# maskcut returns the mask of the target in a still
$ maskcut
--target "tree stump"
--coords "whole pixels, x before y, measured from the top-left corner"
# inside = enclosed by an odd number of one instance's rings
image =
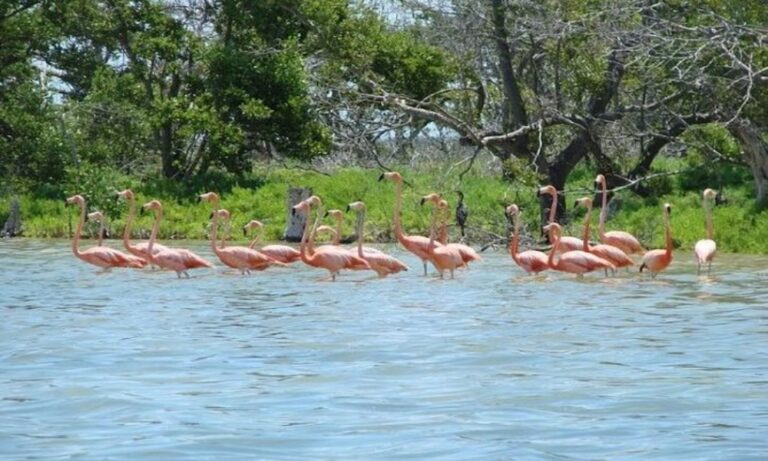
[[[305,224],[308,217],[302,213],[292,213],[293,206],[304,200],[312,195],[312,190],[307,188],[301,188],[291,187],[288,189],[287,204],[287,214],[288,212],[287,225],[283,237],[284,240],[290,242],[298,242],[301,240]]]
[[[9,216],[5,223],[0,236],[5,237],[13,237],[21,235],[23,230],[21,221],[20,206],[18,198],[14,197],[10,204]]]

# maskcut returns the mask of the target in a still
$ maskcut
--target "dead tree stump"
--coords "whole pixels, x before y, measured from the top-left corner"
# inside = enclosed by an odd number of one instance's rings
[[[286,221],[287,225],[283,237],[284,240],[290,242],[298,242],[301,240],[305,224],[308,217],[302,213],[292,213],[293,206],[304,200],[312,195],[312,189],[304,188],[289,187],[287,198],[287,210],[288,216]]]
[[[20,236],[23,230],[21,220],[20,206],[18,198],[14,197],[11,202],[10,206],[9,215],[0,234],[3,237],[13,237]]]

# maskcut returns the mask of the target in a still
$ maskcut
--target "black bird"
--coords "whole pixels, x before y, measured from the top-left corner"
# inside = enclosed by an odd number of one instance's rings
[[[456,207],[456,211],[455,215],[457,224],[460,228],[462,238],[465,237],[465,231],[466,221],[469,214],[469,210],[464,203],[464,195],[462,191],[456,191],[459,197],[458,203]]]

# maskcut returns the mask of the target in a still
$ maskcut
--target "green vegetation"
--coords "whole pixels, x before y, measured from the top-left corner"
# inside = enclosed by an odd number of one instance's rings
[[[349,202],[362,199],[368,206],[366,239],[370,241],[392,241],[392,216],[394,188],[391,183],[377,180],[381,171],[355,168],[340,169],[332,175],[305,170],[278,168],[258,170],[246,177],[237,178],[221,174],[212,175],[190,184],[161,180],[139,183],[127,177],[110,177],[110,183],[89,184],[84,190],[90,200],[89,209],[105,209],[112,238],[120,238],[128,205],[113,198],[116,188],[133,187],[139,205],[153,198],[159,198],[165,205],[165,217],[161,226],[160,239],[206,239],[210,210],[208,205],[196,203],[196,195],[209,190],[218,191],[222,197],[222,207],[231,211],[233,218],[232,239],[245,241],[238,228],[252,218],[265,222],[265,240],[280,240],[287,218],[287,191],[290,186],[310,188],[323,199],[326,209],[338,208],[344,210]],[[672,221],[675,247],[690,250],[696,241],[704,236],[704,218],[701,202],[701,191],[691,188],[691,175],[701,174],[694,170],[685,174],[659,177],[657,186],[670,192],[644,200],[626,189],[616,194],[622,205],[607,225],[608,230],[619,229],[630,231],[651,248],[663,247],[661,206],[665,201],[673,204]],[[537,240],[539,207],[535,185],[520,185],[504,181],[497,176],[472,170],[460,185],[470,209],[470,242],[476,245],[486,244],[505,234],[507,223],[502,211],[505,204],[516,202],[524,212],[525,231]],[[768,211],[756,209],[747,171],[732,172],[731,183],[725,186],[727,203],[716,207],[714,211],[715,231],[719,249],[724,252],[768,253]],[[455,205],[456,176],[434,168],[415,171],[404,167],[399,169],[408,183],[403,190],[403,223],[407,232],[427,234],[430,213],[418,204],[421,196],[433,191],[442,192],[451,206]],[[76,209],[65,206],[63,199],[53,199],[54,190],[20,196],[26,237],[69,237],[77,218]],[[577,198],[591,193],[594,171],[579,167],[573,174],[566,193],[568,207]],[[571,210],[567,217],[566,233],[580,236],[584,210]],[[151,216],[138,216],[134,226],[134,236],[147,236],[151,227]],[[0,203],[0,222],[7,216],[9,199],[5,196]],[[344,236],[354,234],[351,214],[344,225]],[[678,161],[669,161],[664,165],[671,171],[680,166]],[[593,238],[596,238],[597,208],[593,214]],[[458,231],[451,227],[451,234],[455,239]],[[87,228],[95,236],[96,228]]]

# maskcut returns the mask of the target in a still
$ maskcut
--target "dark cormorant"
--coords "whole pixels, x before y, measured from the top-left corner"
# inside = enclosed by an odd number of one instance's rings
[[[457,224],[460,228],[462,238],[465,236],[465,231],[466,221],[469,214],[469,210],[464,203],[464,195],[462,191],[456,191],[459,197],[458,203],[456,207],[456,211],[455,215]]]

